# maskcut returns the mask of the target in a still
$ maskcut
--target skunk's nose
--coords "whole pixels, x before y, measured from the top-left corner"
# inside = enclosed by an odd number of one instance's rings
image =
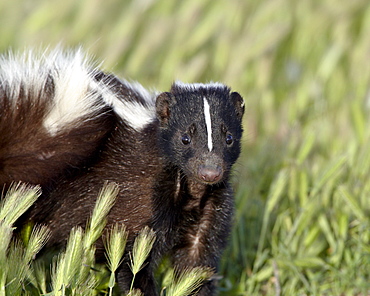
[[[199,178],[205,182],[210,183],[215,183],[221,180],[222,176],[222,170],[220,166],[210,166],[202,165],[199,167],[198,174]]]

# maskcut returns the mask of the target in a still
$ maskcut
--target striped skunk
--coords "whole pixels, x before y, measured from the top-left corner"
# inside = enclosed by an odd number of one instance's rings
[[[84,225],[94,205],[96,197],[106,180],[119,183],[119,196],[109,215],[109,224],[120,222],[125,224],[130,234],[127,252],[129,252],[135,235],[147,224],[156,232],[156,240],[148,262],[135,278],[134,287],[142,290],[145,295],[158,295],[152,273],[156,263],[165,254],[169,255],[174,266],[180,270],[196,266],[207,266],[217,270],[218,261],[225,246],[230,229],[233,212],[233,193],[228,181],[231,168],[239,156],[244,104],[242,97],[221,83],[197,84],[174,83],[169,92],[157,93],[149,92],[140,85],[121,80],[94,67],[86,60],[81,52],[65,53],[58,50],[39,58],[32,55],[2,57],[0,64],[0,184],[6,189],[13,180],[42,185],[43,194],[28,214],[27,219],[48,225],[53,232],[48,245],[59,244],[66,239],[72,227]],[[132,277],[128,265],[124,262],[120,268],[118,279],[121,289],[128,290]],[[210,280],[202,286],[197,295],[212,295],[216,292],[215,280]]]

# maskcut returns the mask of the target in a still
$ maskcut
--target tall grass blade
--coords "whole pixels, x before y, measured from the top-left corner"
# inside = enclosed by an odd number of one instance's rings
[[[277,204],[282,195],[284,189],[286,185],[287,179],[288,176],[286,170],[281,170],[283,171],[280,171],[277,177],[271,187],[267,201],[264,213],[260,238],[258,246],[258,249],[257,254],[262,254],[263,249],[265,240],[266,239],[268,223],[269,223],[269,218],[273,209]]]

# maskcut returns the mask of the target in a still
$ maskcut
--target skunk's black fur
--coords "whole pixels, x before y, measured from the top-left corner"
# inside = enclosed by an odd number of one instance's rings
[[[141,289],[145,295],[157,295],[153,275],[154,264],[165,254],[169,254],[174,265],[179,269],[196,266],[208,266],[216,271],[219,258],[225,246],[230,228],[233,210],[233,193],[228,181],[231,168],[239,156],[242,131],[241,122],[244,111],[244,104],[241,96],[220,83],[202,84],[192,84],[174,83],[170,91],[158,95],[148,92],[138,84],[131,84],[86,65],[80,54],[70,55],[55,53],[37,62],[27,63],[25,58],[19,62],[13,57],[4,59],[11,71],[18,72],[16,80],[2,67],[0,74],[0,181],[5,187],[13,181],[22,181],[42,185],[46,193],[38,200],[27,218],[48,225],[53,230],[49,245],[61,243],[67,237],[71,227],[78,225],[84,226],[93,207],[98,193],[106,180],[116,182],[120,189],[117,201],[109,215],[109,224],[122,221],[130,232],[128,251],[136,234],[147,224],[155,230],[157,238],[148,263],[135,279],[134,287]],[[131,281],[131,273],[125,261],[119,273],[119,282],[122,289],[127,290]],[[214,295],[215,283],[212,279],[199,290],[198,295]],[[73,74],[80,79],[78,84],[67,77]]]

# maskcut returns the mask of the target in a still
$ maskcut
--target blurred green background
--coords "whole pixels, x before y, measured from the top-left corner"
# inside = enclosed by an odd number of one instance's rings
[[[247,104],[244,126],[243,152],[234,174],[237,207],[233,232],[221,266],[221,295],[370,295],[370,185],[368,181],[370,169],[370,79],[370,5],[368,0],[341,1],[337,0],[228,0],[196,0],[180,1],[152,0],[120,1],[116,0],[10,1],[1,0],[0,5],[0,51],[52,48],[59,44],[67,48],[81,46],[98,61],[103,61],[102,67],[126,79],[139,81],[146,87],[166,91],[176,79],[186,82],[222,81],[243,95]]]

